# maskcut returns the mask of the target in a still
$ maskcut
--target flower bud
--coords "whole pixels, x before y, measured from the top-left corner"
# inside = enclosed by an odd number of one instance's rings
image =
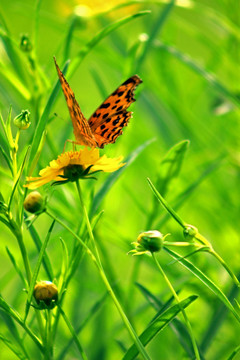
[[[53,309],[55,306],[57,302],[58,298],[58,290],[56,285],[49,281],[40,281],[35,285],[33,294],[36,301],[39,306],[40,304],[41,309]]]
[[[31,122],[29,120],[30,116],[30,112],[27,110],[22,110],[22,112],[14,118],[13,122],[15,126],[17,126],[20,130],[24,130],[28,128],[30,126]]]
[[[198,234],[198,230],[195,226],[191,225],[185,225],[183,232],[183,234],[184,238],[188,241],[190,241]]]
[[[26,34],[25,34],[21,36],[20,43],[20,49],[25,52],[30,52],[32,49],[32,45],[29,39],[29,36]]]
[[[35,191],[34,191],[30,193],[29,193],[25,199],[24,203],[23,204],[25,210],[32,213],[37,213],[43,211],[44,211],[45,206],[45,202],[42,196],[39,192]]]
[[[145,251],[156,252],[160,251],[162,249],[164,237],[165,237],[163,234],[156,230],[152,230],[150,231],[144,232],[139,235],[137,239],[137,241]]]

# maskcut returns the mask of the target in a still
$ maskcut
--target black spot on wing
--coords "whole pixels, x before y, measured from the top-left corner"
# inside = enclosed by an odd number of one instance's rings
[[[100,107],[100,109],[107,108],[110,106],[110,103],[103,103]]]

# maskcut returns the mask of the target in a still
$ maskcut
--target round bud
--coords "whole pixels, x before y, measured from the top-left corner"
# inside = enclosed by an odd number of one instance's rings
[[[190,241],[198,234],[198,230],[195,226],[191,225],[185,225],[183,232],[183,234],[184,238],[188,241]]]
[[[158,231],[156,230],[152,230],[150,231],[144,232],[139,235],[137,239],[137,241],[141,246],[141,247],[147,251],[153,252],[157,252],[161,250],[163,245],[164,235]]]
[[[45,204],[45,202],[42,196],[39,192],[35,191],[29,193],[25,199],[24,203],[23,204],[25,210],[32,213],[36,213],[44,210]]]
[[[35,285],[33,294],[37,304],[41,306],[41,309],[45,309],[50,308],[51,309],[55,306],[58,299],[58,290],[56,285],[49,281],[40,281]]]
[[[17,126],[20,130],[24,130],[28,128],[30,125],[31,124],[30,119],[30,112],[27,110],[22,110],[22,112],[14,118],[13,122],[15,126]]]

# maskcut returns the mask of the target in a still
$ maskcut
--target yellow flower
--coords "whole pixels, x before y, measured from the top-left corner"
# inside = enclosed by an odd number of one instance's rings
[[[86,146],[84,149],[77,151],[72,151],[63,153],[59,155],[57,159],[50,162],[49,166],[39,172],[40,177],[27,177],[28,184],[24,185],[30,189],[35,189],[51,181],[56,181],[58,185],[60,182],[65,183],[69,181],[75,181],[80,178],[92,178],[88,176],[100,171],[109,172],[113,172],[117,170],[125,164],[121,162],[123,158],[122,156],[115,158],[109,158],[105,155],[99,157],[99,150],[95,148],[91,148],[89,151]]]

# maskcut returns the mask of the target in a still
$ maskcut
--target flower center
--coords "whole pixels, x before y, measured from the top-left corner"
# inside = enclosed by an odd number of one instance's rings
[[[79,179],[83,174],[85,169],[84,168],[82,165],[68,165],[68,166],[64,168],[64,177],[68,179],[69,181],[73,182]]]

